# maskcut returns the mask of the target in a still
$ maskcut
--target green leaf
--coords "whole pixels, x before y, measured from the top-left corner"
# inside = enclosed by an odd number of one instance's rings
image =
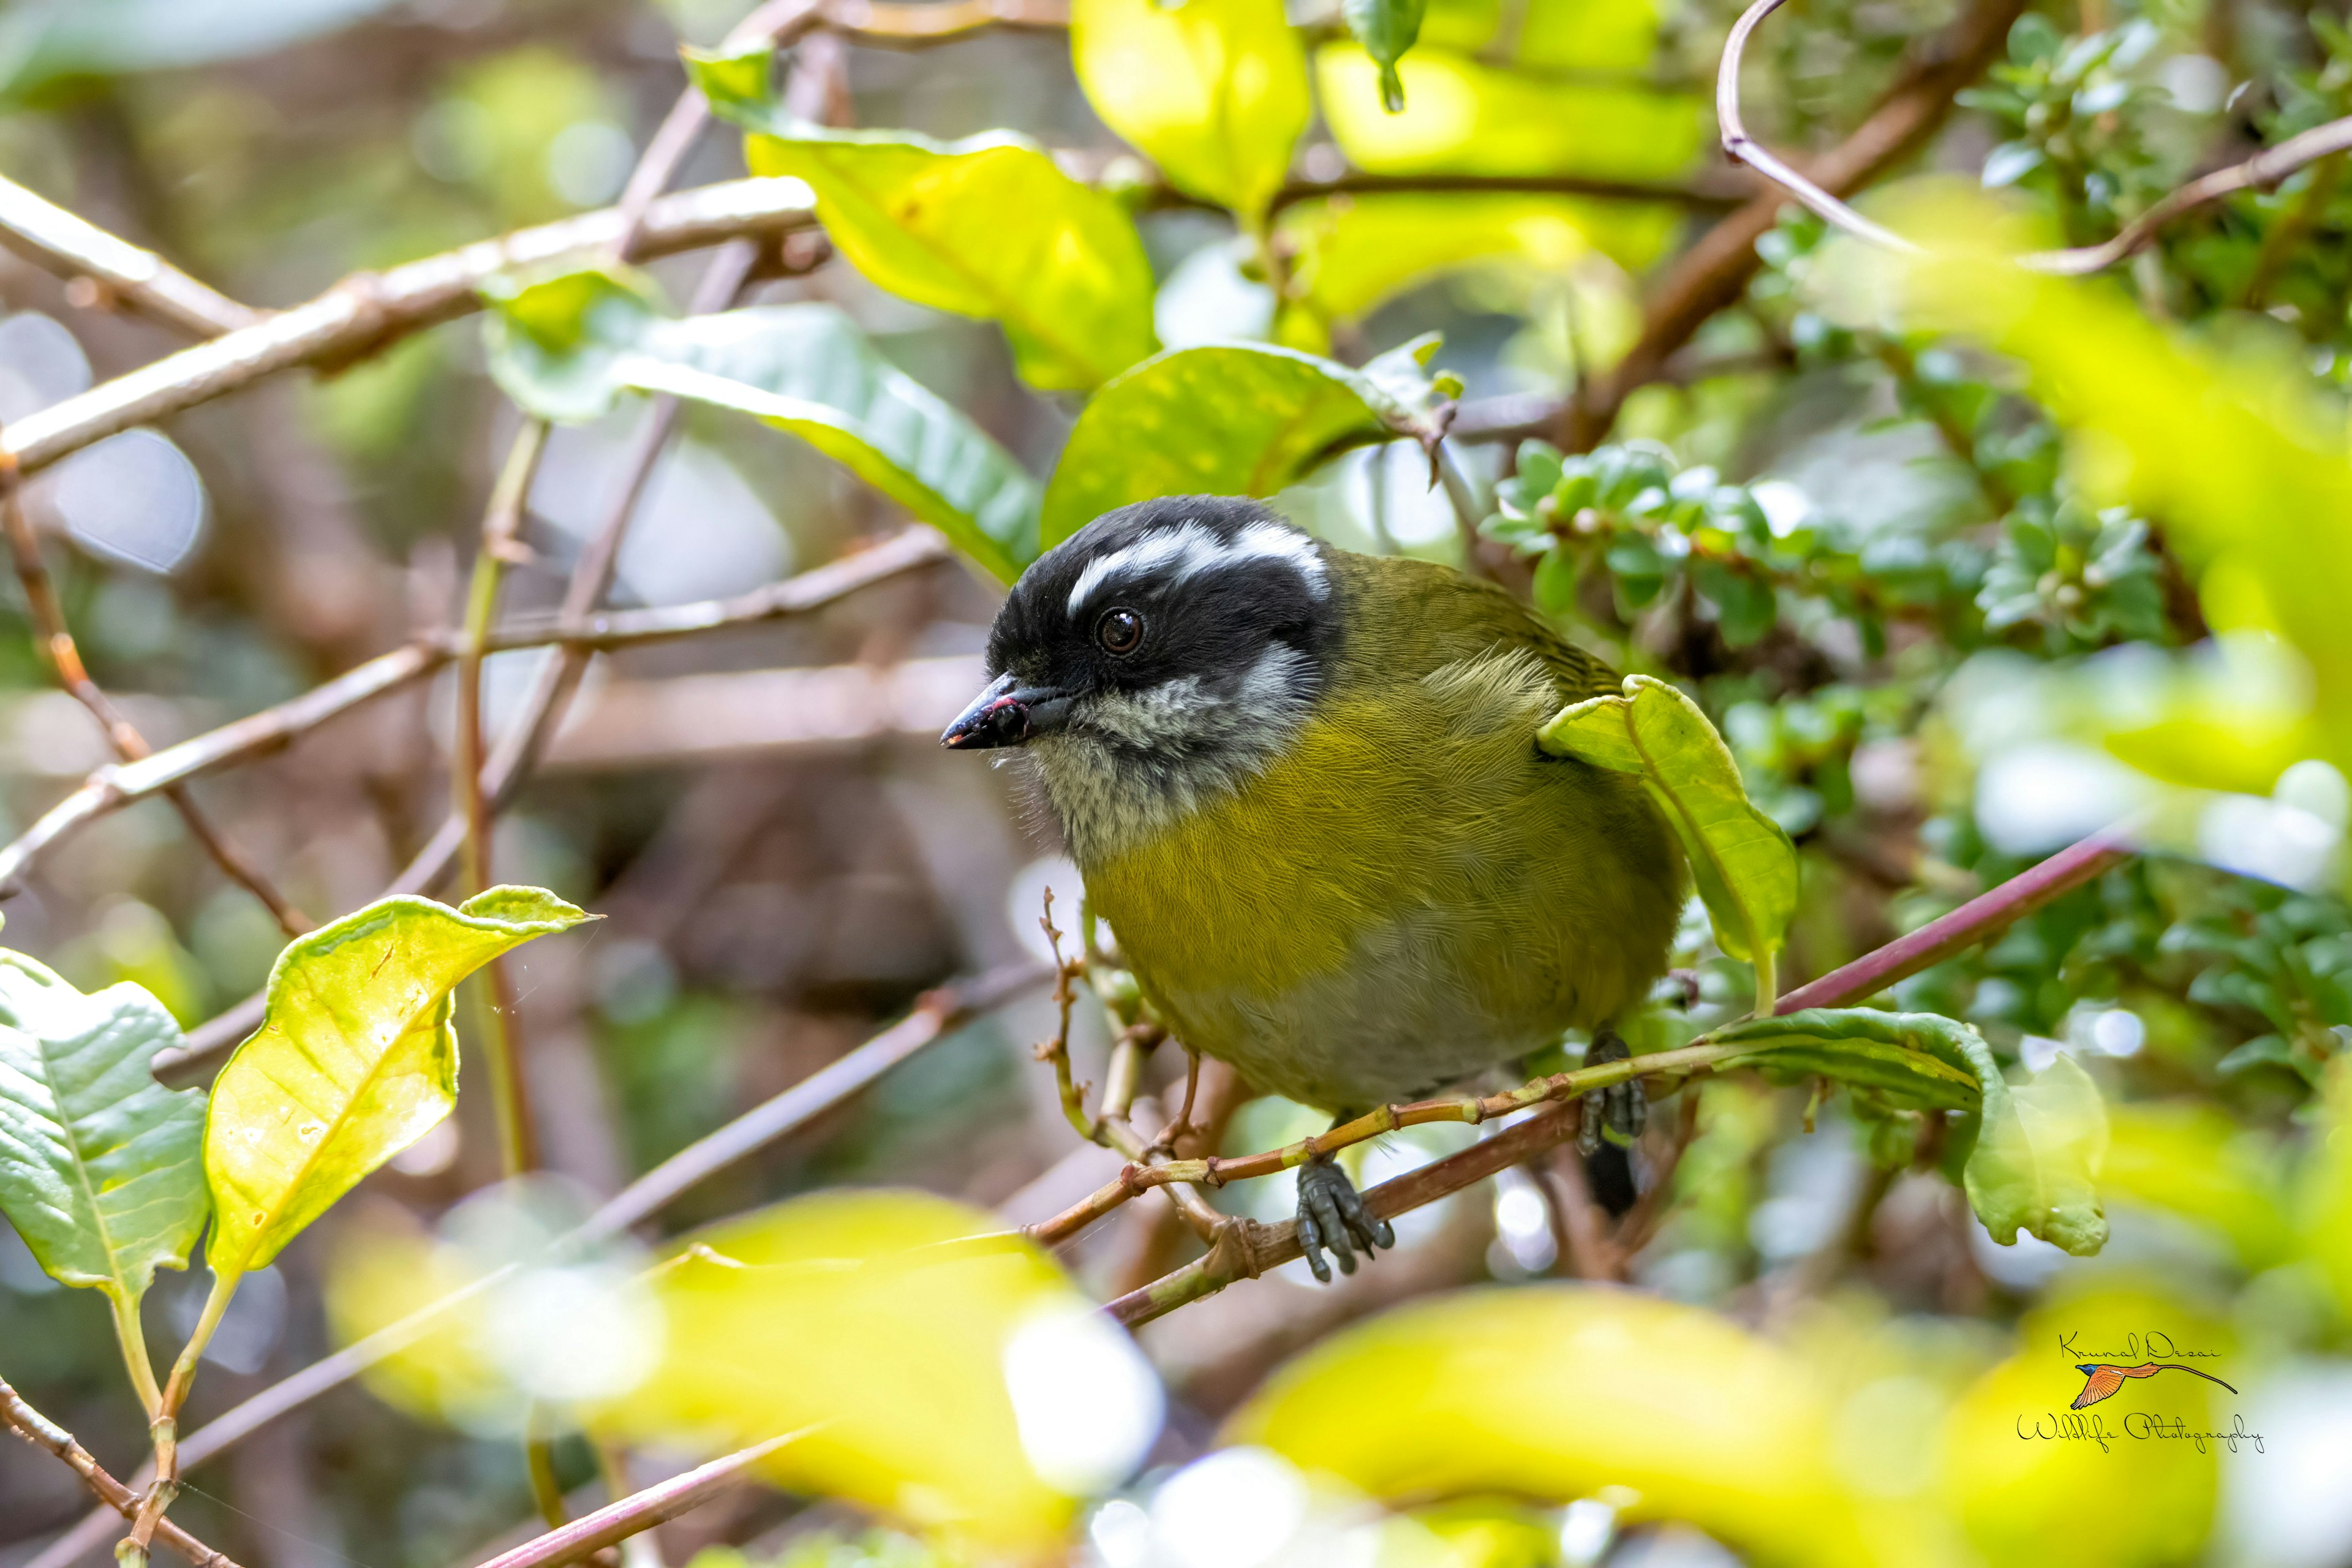
[[[1414,411],[1376,382],[1372,366],[1362,371],[1274,345],[1208,345],[1165,352],[1104,386],[1084,410],[1045,490],[1043,542],[1048,549],[1096,517],[1120,506],[1171,494],[1273,495],[1339,450],[1419,431],[1423,424]]]
[[[1710,1033],[1709,1044],[1752,1046],[1758,1053],[1722,1063],[1723,1068],[1755,1068],[1780,1082],[1820,1076],[1868,1091],[1883,1102],[1901,1109],[1975,1110],[1980,1106],[1979,1064],[1971,1060],[1983,1046],[1969,1026],[1937,1015],[1891,1013],[1858,1008],[1812,1009],[1744,1021]]]
[[[773,110],[778,101],[775,87],[775,49],[772,43],[765,39],[736,49],[703,50],[686,46],[678,51],[693,82],[716,111],[765,113]]]
[[[2024,1086],[2010,1086],[1979,1032],[1964,1023],[1932,1014],[1893,1014],[1858,1008],[1806,1010],[1738,1022],[1706,1036],[1709,1044],[1753,1047],[1756,1054],[1726,1061],[1723,1068],[1755,1068],[1783,1080],[1820,1075],[1848,1084],[1895,1108],[1972,1112],[1976,1129],[1960,1176],[1973,1209],[1997,1242],[2012,1246],[2021,1227],[2079,1257],[2097,1253],[2107,1231],[2095,1187],[2107,1142],[2106,1115],[2095,1087],[2070,1055],[2062,1053],[2049,1068]]]
[[[1982,1121],[1964,1176],[1970,1205],[1997,1243],[2012,1245],[2021,1227],[2075,1256],[2095,1256],[2104,1245],[2108,1230],[2095,1186],[2108,1142],[2105,1109],[2094,1083],[2069,1054],[2061,1053],[2048,1068],[2026,1085],[2009,1087],[1997,1070],[1984,1074]]]
[[[503,887],[487,890],[456,910],[414,895],[385,898],[289,944],[271,971],[263,1025],[237,1048],[215,1082],[204,1135],[204,1163],[217,1212],[205,1258],[224,1280],[268,1264],[290,1239],[362,1178],[439,1122],[456,1103],[457,1057],[451,994],[457,984],[490,959],[538,936],[566,930],[593,917],[540,889]]]
[[[740,410],[801,437],[939,530],[975,562],[1008,584],[1038,552],[1039,490],[1035,481],[1011,455],[958,410],[886,361],[847,315],[831,304],[806,303],[757,308],[660,324],[617,368],[626,384]]]
[[[1154,162],[1177,189],[1228,207],[1254,228],[1286,177],[1295,144],[1308,124],[1312,105],[1304,51],[1279,0],[1195,0],[1164,7],[1150,0],[1073,0],[1070,29],[1073,64],[1087,98],[1106,124]]]
[[[1593,699],[1566,708],[1538,732],[1543,749],[1620,772],[1640,773],[1683,845],[1719,944],[1727,954],[1766,967],[1782,942],[1799,894],[1799,860],[1785,831],[1749,802],[1729,750],[1696,703],[1667,682],[1638,675],[1626,678],[1623,695]]]
[[[100,1288],[124,1307],[138,1300],[158,1268],[183,1268],[209,1209],[200,1155],[205,1101],[201,1091],[168,1091],[150,1076],[149,1064],[157,1049],[179,1043],[179,1026],[150,992],[126,982],[88,996],[30,958],[0,949],[0,1206],[46,1272],[68,1285]]]
[[[1686,172],[1699,152],[1711,122],[1696,96],[1626,82],[1559,80],[1557,75],[1520,74],[1424,42],[1397,66],[1408,103],[1402,112],[1385,113],[1377,101],[1381,67],[1354,43],[1327,46],[1315,58],[1321,105],[1337,143],[1353,163],[1368,172],[1384,174],[1581,174],[1625,179],[1670,179]]]
[[[640,343],[662,319],[651,280],[629,268],[607,266],[493,275],[479,289],[486,303],[485,333],[489,372],[499,386],[525,411],[559,423],[583,423],[609,412],[620,385],[614,365],[620,353]]]
[[[1148,356],[1157,346],[1152,325],[1153,279],[1139,237],[1118,201],[1066,175],[1045,151],[1021,138],[997,133],[946,144],[909,132],[830,132],[741,100],[723,82],[705,88],[716,111],[747,129],[746,157],[753,174],[802,178],[815,193],[819,219],[839,250],[876,285],[922,305],[1002,324],[1023,377],[1042,390],[1089,390]]]
[[[677,321],[660,316],[627,279],[589,269],[504,287],[494,294],[488,333],[491,374],[520,405],[544,417],[566,420],[600,416],[624,388],[665,393],[744,412],[803,439],[939,530],[976,563],[1008,583],[1037,552],[1038,487],[1014,459],[966,416],[887,362],[842,310],[824,302],[762,307]]]
[[[1417,40],[1427,0],[1343,0],[1342,14],[1349,32],[1379,67],[1381,96],[1384,110],[1390,113],[1401,113],[1405,106],[1403,89],[1395,64]]]

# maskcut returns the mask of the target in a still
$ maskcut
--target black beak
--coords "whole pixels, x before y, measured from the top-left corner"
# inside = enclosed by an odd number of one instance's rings
[[[990,684],[941,734],[940,744],[950,749],[979,750],[1018,745],[1037,735],[1061,727],[1071,701],[1067,694],[1053,687],[1020,688],[1013,674],[1008,672]]]

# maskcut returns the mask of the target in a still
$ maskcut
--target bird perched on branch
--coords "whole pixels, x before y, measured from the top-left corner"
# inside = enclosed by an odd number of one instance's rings
[[[1187,495],[1108,512],[1035,561],[1013,590],[992,628],[988,686],[941,737],[953,749],[1020,747],[1082,873],[1092,911],[1108,921],[1146,997],[1187,1047],[1230,1062],[1255,1086],[1347,1118],[1550,1046],[1570,1027],[1602,1029],[1661,976],[1685,893],[1680,851],[1636,779],[1539,752],[1537,729],[1564,704],[1618,689],[1613,675],[1499,589],[1433,563],[1336,550],[1248,500]],[[1300,1170],[1298,1239],[1319,1279],[1328,1245],[1345,1271],[1393,1237],[1328,1157]]]

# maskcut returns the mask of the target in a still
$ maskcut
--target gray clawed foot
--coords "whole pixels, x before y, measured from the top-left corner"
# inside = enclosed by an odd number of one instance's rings
[[[1371,1215],[1342,1169],[1329,1155],[1311,1160],[1299,1168],[1297,1236],[1306,1259],[1318,1280],[1328,1284],[1333,1277],[1322,1251],[1328,1246],[1335,1256],[1341,1274],[1352,1274],[1357,1265],[1351,1242],[1370,1258],[1378,1247],[1392,1247],[1395,1240],[1391,1226]]]
[[[1582,1097],[1578,1148],[1588,1158],[1600,1151],[1605,1131],[1615,1135],[1613,1141],[1628,1146],[1640,1137],[1646,1124],[1647,1097],[1639,1080],[1630,1079]],[[1630,1059],[1630,1050],[1613,1030],[1605,1029],[1596,1035],[1585,1055],[1583,1066],[1590,1067]]]

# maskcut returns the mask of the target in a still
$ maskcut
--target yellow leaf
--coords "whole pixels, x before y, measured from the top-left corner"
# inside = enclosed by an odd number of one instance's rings
[[[1228,207],[1254,226],[1286,176],[1294,145],[1307,123],[1312,108],[1303,48],[1288,24],[1281,0],[1196,0],[1164,7],[1150,0],[1073,0],[1070,28],[1074,67],[1089,101],[1107,124],[1153,161],[1178,189]]]
[[[1882,1560],[1873,1534],[1828,1460],[1830,1413],[1822,1390],[1802,1365],[1774,1346],[1710,1312],[1648,1297],[1579,1286],[1475,1290],[1414,1304],[1336,1335],[1281,1369],[1227,1424],[1222,1441],[1265,1446],[1307,1469],[1327,1472],[1377,1498],[1423,1500],[1496,1494],[1560,1503],[1620,1486],[1639,1496],[1625,1510],[1628,1521],[1680,1521],[1698,1527],[1757,1563],[1828,1568]]]
[[[1702,103],[1694,96],[1633,84],[1571,82],[1502,70],[1424,43],[1399,62],[1407,104],[1402,113],[1387,114],[1379,102],[1378,65],[1356,45],[1334,44],[1318,50],[1316,61],[1323,109],[1339,145],[1359,167],[1381,174],[1452,173],[1530,175],[1568,173],[1630,179],[1667,179],[1684,173],[1697,153],[1707,128]]]
[[[504,887],[487,890],[456,910],[416,896],[389,897],[295,941],[280,954],[269,979],[264,1024],[234,1054],[214,1084],[205,1134],[205,1166],[216,1210],[205,1259],[222,1280],[267,1265],[291,1238],[366,1175],[442,1121],[456,1102],[457,1059],[450,992],[488,960],[538,936],[569,929],[592,917],[541,889]]]
[[[831,1191],[797,1199],[703,1232],[660,1272],[655,1285],[668,1323],[665,1360],[637,1393],[614,1403],[599,1424],[635,1437],[722,1451],[806,1426],[808,1435],[760,1464],[768,1479],[794,1491],[838,1497],[900,1521],[1001,1548],[1037,1547],[1059,1536],[1074,1514],[1073,1493],[1117,1482],[1158,1430],[1158,1386],[1121,1333],[1078,1296],[1049,1258],[984,1212],[915,1193]]]

